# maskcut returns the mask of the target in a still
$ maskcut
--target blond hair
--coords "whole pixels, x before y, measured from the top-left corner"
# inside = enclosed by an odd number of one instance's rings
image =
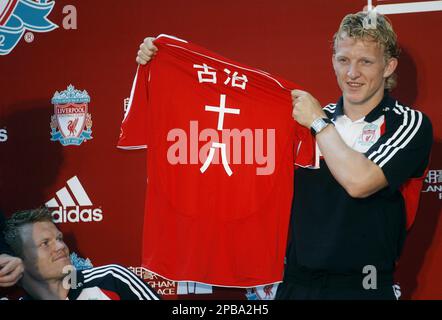
[[[397,36],[392,27],[392,25],[388,18],[380,14],[376,14],[376,22],[374,28],[367,28],[364,21],[370,18],[368,12],[359,12],[355,14],[349,14],[344,17],[337,32],[335,34],[333,38],[333,53],[336,53],[338,41],[343,39],[344,37],[348,37],[359,40],[367,40],[374,41],[380,45],[383,49],[385,62],[392,58],[398,58],[400,54],[400,49],[397,42]],[[387,78],[385,87],[390,91],[397,85],[397,75],[394,73]]]

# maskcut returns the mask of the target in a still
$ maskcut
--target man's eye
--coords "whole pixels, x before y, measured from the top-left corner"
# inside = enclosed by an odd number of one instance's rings
[[[370,64],[373,63],[369,60],[363,60],[362,63],[365,64]]]
[[[43,241],[41,244],[41,246],[46,247],[48,246],[49,242],[47,241]]]

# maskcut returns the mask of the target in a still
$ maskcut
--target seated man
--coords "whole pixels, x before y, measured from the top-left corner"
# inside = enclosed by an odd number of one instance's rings
[[[5,239],[17,257],[23,259],[24,269],[24,275],[20,282],[27,294],[24,299],[50,300],[158,300],[159,298],[156,292],[129,270],[119,265],[108,265],[80,271],[73,268],[69,256],[69,249],[63,240],[63,235],[57,228],[53,222],[51,212],[46,208],[39,208],[15,213],[6,223]]]

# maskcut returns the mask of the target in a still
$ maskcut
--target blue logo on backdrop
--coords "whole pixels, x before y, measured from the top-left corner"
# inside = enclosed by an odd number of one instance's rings
[[[78,256],[77,253],[73,252],[70,254],[70,258],[73,265],[77,270],[86,270],[94,267],[90,259],[89,258],[85,259],[81,257]]]
[[[92,129],[91,131],[92,123],[91,115],[88,111],[88,105],[90,101],[90,97],[86,90],[76,90],[74,86],[69,85],[66,91],[58,92],[57,90],[52,99],[52,103],[54,106],[54,114],[51,118],[51,141],[59,141],[64,146],[74,145],[79,146],[85,141],[92,139]]]
[[[0,0],[0,55],[6,55],[10,53],[18,43],[26,30],[37,32],[49,32],[59,27],[47,19],[55,4],[55,1],[47,2],[44,0],[39,1],[21,0]]]

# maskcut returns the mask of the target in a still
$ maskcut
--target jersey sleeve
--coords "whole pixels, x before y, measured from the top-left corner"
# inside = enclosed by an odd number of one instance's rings
[[[155,291],[146,283],[140,279],[132,272],[126,268],[118,265],[112,265],[117,271],[121,273],[121,277],[115,277],[114,279],[119,294],[122,300],[159,300],[159,297]]]
[[[113,264],[111,265],[107,265],[94,268],[92,270],[86,271],[88,273],[84,276],[85,282],[89,282],[88,286],[96,286],[109,292],[112,292],[118,296],[120,300],[158,300],[160,299],[157,293],[146,283],[140,279],[132,272],[121,265]]]
[[[128,107],[125,113],[123,121],[121,125],[119,140],[117,146],[118,148],[130,150],[147,148],[147,122],[148,100],[148,79],[150,71],[150,64],[146,66],[139,66],[136,73],[132,88]]]
[[[314,167],[316,162],[315,149],[316,143],[314,138],[311,134],[310,130],[298,124],[296,124],[295,130],[296,134],[295,150],[294,154],[295,158],[295,166],[304,167]]]
[[[422,113],[418,111],[409,109],[392,122],[391,128],[387,127],[384,135],[365,153],[366,157],[379,166],[383,171],[389,185],[391,191],[399,190],[409,179],[423,179],[428,166],[430,153],[433,140],[432,126],[430,120]]]

